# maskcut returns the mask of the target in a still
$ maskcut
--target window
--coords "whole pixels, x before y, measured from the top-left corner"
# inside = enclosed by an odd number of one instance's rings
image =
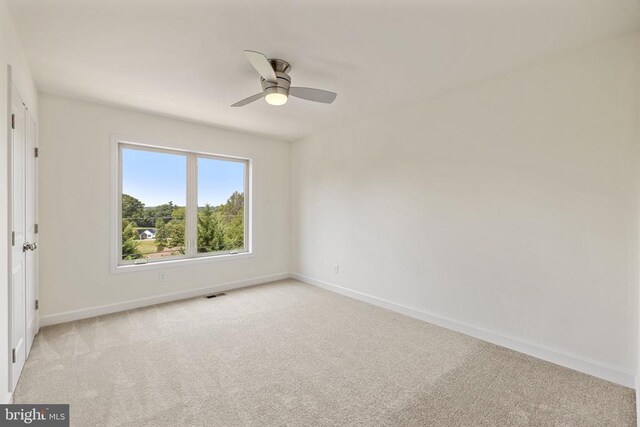
[[[245,234],[244,219],[245,204],[244,199],[245,162],[232,162],[214,158],[197,157],[197,175],[198,189],[197,197],[198,215],[197,232],[198,236],[197,253],[202,254],[221,252],[236,252],[244,250],[244,238]]]
[[[130,143],[117,142],[118,176],[117,209],[118,216],[117,265],[136,265],[183,259],[210,257],[239,254],[249,252],[248,217],[248,188],[249,160],[144,146]]]
[[[145,262],[143,261],[168,259],[183,256],[186,252],[185,241],[186,219],[185,213],[187,196],[187,155],[122,146],[121,153],[122,188],[121,201],[121,260],[125,263],[129,261]]]

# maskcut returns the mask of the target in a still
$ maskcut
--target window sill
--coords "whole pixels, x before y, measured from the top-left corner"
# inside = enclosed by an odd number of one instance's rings
[[[179,267],[199,264],[203,264],[215,262],[240,260],[254,257],[255,256],[253,252],[242,252],[244,253],[206,256],[201,256],[193,258],[188,258],[151,262],[140,264],[133,264],[112,266],[111,273],[113,274],[128,273],[167,268]]]

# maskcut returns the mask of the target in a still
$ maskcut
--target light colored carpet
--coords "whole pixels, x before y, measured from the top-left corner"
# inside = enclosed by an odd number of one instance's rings
[[[214,299],[199,298],[43,328],[38,336],[15,394],[15,403],[70,403],[72,426],[117,426],[354,425],[477,426],[486,425],[635,426],[635,404],[632,390],[342,296],[290,280],[238,290]]]

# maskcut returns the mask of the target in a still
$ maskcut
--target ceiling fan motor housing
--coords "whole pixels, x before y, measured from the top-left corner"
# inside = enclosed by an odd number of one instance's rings
[[[261,77],[261,83],[264,95],[272,93],[280,93],[288,96],[291,83],[291,78],[287,73],[292,69],[288,62],[278,59],[268,59],[277,77],[277,82],[268,81]]]

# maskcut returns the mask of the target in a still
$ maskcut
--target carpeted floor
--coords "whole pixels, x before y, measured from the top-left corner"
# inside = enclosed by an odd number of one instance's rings
[[[479,426],[486,425],[635,426],[635,403],[633,390],[545,362],[414,319],[290,280],[234,291],[213,299],[198,298],[43,328],[37,338],[15,394],[15,403],[70,403],[72,426],[120,426],[350,425]]]

